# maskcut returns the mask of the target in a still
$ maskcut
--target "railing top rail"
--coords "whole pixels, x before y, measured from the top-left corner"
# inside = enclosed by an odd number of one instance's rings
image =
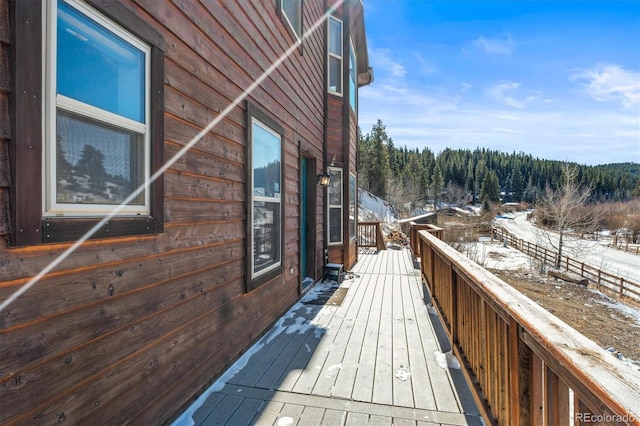
[[[541,350],[546,353],[538,354],[544,359],[552,359],[568,373],[571,387],[583,385],[609,407],[640,419],[640,372],[617,359],[586,337],[550,313],[533,301],[491,273],[426,231],[419,231],[420,238],[427,241],[434,250],[449,261],[456,272],[464,277],[485,300],[494,308],[502,311],[497,313],[502,316],[508,316],[517,322],[538,344],[531,348],[537,352]]]
[[[436,231],[441,231],[445,229],[432,224],[425,224],[413,222],[410,222],[410,226],[421,230],[426,229],[430,229]]]

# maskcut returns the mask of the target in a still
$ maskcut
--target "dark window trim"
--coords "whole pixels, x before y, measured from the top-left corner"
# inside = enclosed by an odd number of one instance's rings
[[[285,245],[285,202],[286,198],[285,193],[284,177],[285,159],[285,143],[284,128],[273,118],[264,111],[250,101],[246,101],[246,127],[247,131],[246,156],[247,160],[246,173],[246,212],[245,216],[246,230],[246,291],[249,292],[268,282],[284,273]],[[281,135],[281,191],[280,216],[281,220],[280,229],[280,243],[281,257],[279,266],[252,279],[253,272],[252,268],[253,250],[253,224],[251,220],[250,209],[253,209],[253,189],[251,184],[253,167],[252,146],[252,118],[256,119],[271,129]]]
[[[42,175],[44,166],[42,159],[43,148],[42,109],[44,98],[42,58],[42,1],[12,0],[9,5],[12,25],[12,47],[14,86],[11,99],[11,124],[12,128],[11,159],[11,246],[22,246],[53,242],[63,242],[75,240],[100,221],[100,218],[43,218]],[[151,121],[150,125],[151,153],[151,174],[162,166],[164,145],[164,52],[166,48],[163,36],[143,20],[115,0],[87,0],[88,4],[151,46]],[[164,185],[162,176],[150,185],[150,215],[146,217],[114,217],[90,238],[99,238],[162,233],[164,228]]]
[[[298,50],[299,54],[303,56],[304,50],[304,44],[302,38],[304,31],[304,0],[300,0],[300,23],[301,27],[300,30],[301,34],[299,35],[295,32],[288,20],[288,18],[284,16],[283,9],[283,0],[276,0],[276,4],[277,14],[280,19],[285,27],[287,31],[292,38],[294,42],[301,41]]]

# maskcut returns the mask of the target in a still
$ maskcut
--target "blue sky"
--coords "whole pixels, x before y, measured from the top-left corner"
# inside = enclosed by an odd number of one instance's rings
[[[375,79],[371,85],[360,89],[359,120],[362,131],[367,134],[375,122],[381,118],[396,147],[429,148],[436,154],[447,148],[472,150],[479,147],[508,152],[524,152],[535,157],[595,165],[629,161],[640,162],[640,0],[573,1],[517,0],[504,1],[412,0],[365,0],[365,17],[370,61]]]

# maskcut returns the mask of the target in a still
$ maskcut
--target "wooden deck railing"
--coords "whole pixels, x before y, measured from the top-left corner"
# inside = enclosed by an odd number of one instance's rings
[[[437,238],[441,240],[443,239],[443,229],[431,224],[416,224],[415,222],[411,222],[410,235],[410,247],[413,253],[415,258],[420,258],[420,247],[418,233],[423,230],[432,234]]]
[[[486,421],[492,424],[509,425],[560,425],[597,423],[602,424],[627,424],[640,425],[640,372],[619,360],[492,274],[459,253],[428,232],[418,230],[416,243],[419,247],[421,270],[454,351],[463,366],[463,370]]]
[[[628,296],[636,299],[640,299],[640,283],[628,279],[617,275],[612,274],[568,256],[563,255],[560,260],[560,264],[565,270],[573,272],[603,287],[620,295]],[[557,252],[516,237],[507,231],[501,228],[493,228],[493,237],[501,241],[505,241],[511,246],[544,263],[555,264],[558,255]]]
[[[358,222],[357,231],[357,239],[359,247],[373,247],[379,250],[386,250],[386,246],[380,222]]]

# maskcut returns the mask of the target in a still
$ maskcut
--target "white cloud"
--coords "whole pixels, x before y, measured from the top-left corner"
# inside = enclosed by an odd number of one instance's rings
[[[504,81],[493,86],[487,90],[487,94],[499,102],[512,107],[522,109],[529,103],[540,98],[538,94],[533,95],[523,96],[524,94],[533,93],[532,91],[526,91],[520,90],[521,84],[517,82],[508,81]],[[517,93],[521,95],[519,98],[516,97]]]
[[[482,36],[472,41],[472,45],[481,50],[487,53],[497,55],[508,55],[512,52],[514,45],[511,37],[508,33],[505,37],[501,38],[487,38]]]
[[[436,74],[439,70],[437,65],[433,61],[428,59],[424,57],[422,53],[414,51],[412,54],[413,60],[412,69],[415,69],[417,74],[424,75],[431,75]]]
[[[599,64],[591,69],[581,70],[573,74],[570,79],[573,81],[583,81],[585,92],[590,96],[599,101],[613,101],[620,102],[626,107],[630,107],[640,102],[640,72],[628,71],[618,65],[608,64]]]
[[[457,98],[440,94],[435,90],[424,92],[417,88],[408,88],[401,85],[380,84],[376,85],[368,86],[359,90],[359,96],[364,104],[370,104],[371,102],[382,107],[408,109],[415,111],[421,111],[425,113],[432,113],[436,111],[452,110],[457,107]]]
[[[381,119],[386,126],[387,133],[394,141],[395,147],[428,148],[436,154],[447,148],[474,150],[478,146],[505,152],[522,151],[543,159],[568,160],[584,164],[598,164],[629,161],[640,162],[640,145],[637,140],[640,127],[640,117],[630,110],[616,111],[577,104],[570,108],[563,103],[540,103],[535,110],[518,108],[499,107],[482,103],[480,98],[473,102],[460,95],[451,96],[444,91],[431,88],[405,88],[387,85],[383,87],[374,85],[361,88],[359,120],[363,133],[368,133],[377,120]],[[606,153],[602,151],[602,146],[607,146]],[[523,90],[519,84],[514,90]],[[517,86],[513,81],[508,87]]]
[[[389,49],[369,49],[369,56],[373,67],[376,73],[384,74],[385,73],[389,73],[395,77],[403,77],[407,72],[405,67],[391,57],[392,51]]]

